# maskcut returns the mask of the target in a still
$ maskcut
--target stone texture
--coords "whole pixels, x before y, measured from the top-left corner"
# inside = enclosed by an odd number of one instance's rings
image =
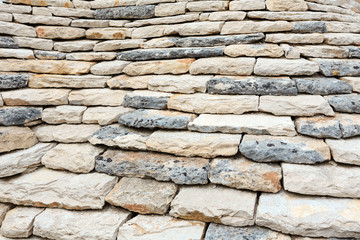
[[[102,20],[84,19],[75,19],[71,21],[71,26],[74,27],[80,27],[93,28],[98,27],[100,28],[109,27],[109,20]]]
[[[68,143],[87,142],[87,138],[93,133],[101,127],[97,125],[71,125],[63,124],[61,125],[43,125],[37,126],[33,129],[35,133],[37,138],[42,142],[48,142],[55,141],[57,142]]]
[[[238,0],[234,1],[231,1],[229,6],[229,10],[233,11],[234,10],[247,10],[245,11],[252,10],[261,10],[265,9],[265,0]]]
[[[88,61],[97,61],[110,60],[114,60],[116,57],[116,53],[108,52],[90,52],[88,53],[77,53],[67,54],[66,57],[67,60]]]
[[[63,52],[85,51],[89,51],[93,49],[95,45],[98,41],[88,40],[79,40],[77,41],[73,41],[55,42],[54,45],[54,50],[60,51]]]
[[[214,74],[235,75],[251,75],[253,71],[255,63],[255,58],[236,58],[218,57],[213,58],[204,58],[196,60],[190,67],[190,74],[194,75],[199,74]]]
[[[224,50],[224,54],[231,57],[248,56],[255,56],[276,57],[281,57],[284,53],[283,49],[277,45],[275,44],[241,44],[237,45],[233,45],[227,46]]]
[[[37,120],[41,119],[42,112],[42,108],[34,108],[14,107],[7,107],[3,108],[0,108],[0,125],[11,126],[22,125],[30,123]]]
[[[296,75],[312,75],[317,72],[319,72],[319,67],[317,63],[303,59],[296,60],[280,59],[272,59],[258,58],[254,70],[255,75],[267,76]]]
[[[349,58],[359,58],[360,56],[360,49],[359,47],[355,47],[349,46],[350,47],[346,47],[346,48],[348,52]]]
[[[21,24],[10,22],[0,21],[0,34],[5,34],[17,36],[26,37],[36,37],[37,35],[35,28]]]
[[[18,149],[22,149],[29,148],[36,144],[38,141],[35,135],[31,130],[30,128],[26,127],[1,127],[0,125],[0,153],[5,152],[7,152]]]
[[[291,192],[307,195],[316,195],[331,196],[345,198],[359,198],[360,192],[358,188],[360,178],[359,174],[360,167],[351,167],[339,165],[338,166],[329,164],[313,166],[311,165],[286,164],[282,164],[282,168],[284,176],[284,189]]]
[[[159,182],[155,180],[151,179],[129,178],[124,177],[120,181],[114,188],[106,197],[106,201],[114,206],[118,206],[124,208],[133,212],[137,212],[141,214],[165,214],[167,211],[175,195],[177,190],[177,186],[173,183],[165,182]]]
[[[79,210],[82,209],[100,209],[103,207],[105,200],[105,196],[113,187],[116,183],[117,178],[100,173],[78,174],[56,171],[44,168],[42,168],[33,172],[8,179],[0,179],[0,195],[3,202],[8,202],[22,205],[40,207],[54,207]]]
[[[293,32],[306,33],[322,33],[327,32],[327,23],[320,21],[302,21],[300,22],[296,22],[294,27]]]
[[[181,187],[179,192],[171,204],[171,208],[170,215],[176,217],[207,222],[214,222],[234,226],[240,226],[253,225],[255,220],[254,217],[254,213],[255,203],[257,198],[256,193],[231,189],[219,186],[208,185],[206,186],[201,186]],[[204,201],[206,201],[207,205],[204,205]]]
[[[171,35],[178,34],[181,36],[192,36],[207,35],[211,35],[220,33],[221,30],[224,23],[222,22],[192,22],[190,23],[186,23],[174,25],[169,25],[165,28],[164,33],[164,35]]]
[[[277,115],[300,116],[311,116],[319,114],[330,116],[334,116],[334,112],[327,101],[323,97],[319,95],[299,95],[297,96],[261,96],[260,98],[259,111],[268,112]]]
[[[360,39],[359,34],[347,33],[326,33],[325,35],[324,33],[325,42],[326,44],[333,45],[359,45],[360,43]]]
[[[86,38],[91,39],[124,39],[131,36],[131,31],[128,30],[130,29],[122,28],[91,28],[86,31]]]
[[[99,75],[110,75],[119,74],[123,72],[123,69],[131,62],[123,61],[103,61],[105,62],[98,63],[93,66],[92,66],[90,70],[92,74]]]
[[[178,94],[173,96],[169,99],[167,104],[168,108],[180,111],[196,113],[200,114],[201,113],[226,114],[243,114],[244,112],[257,111],[258,109],[258,96],[234,96],[214,95],[198,93],[193,94]]]
[[[322,45],[314,45],[316,46],[310,45],[305,45],[301,46],[296,46],[296,49],[300,52],[301,56],[307,57],[326,58],[347,58],[349,54],[349,50],[343,47],[334,46]]]
[[[122,105],[126,107],[142,108],[159,109],[166,109],[168,100],[173,95],[169,93],[155,92],[149,91],[145,91],[137,90],[139,91],[134,91],[125,95],[124,100]]]
[[[272,229],[286,233],[290,233],[294,235],[302,235],[314,237],[337,237],[342,238],[353,237],[358,238],[359,234],[358,230],[359,226],[359,217],[357,213],[357,208],[360,200],[335,198],[317,197],[304,196],[287,193],[283,191],[275,195],[273,194],[263,193],[260,197],[256,220],[256,225],[265,226]]]
[[[14,15],[14,21],[20,23],[30,24],[34,24],[55,25],[60,25],[67,26],[70,24],[71,20],[72,19],[60,17],[47,16],[41,15],[16,14],[14,12],[13,17]]]
[[[30,77],[29,82],[29,87],[34,88],[102,88],[106,85],[106,81],[111,78],[106,76],[82,75],[58,75],[42,74],[38,74]]]
[[[19,47],[11,37],[0,37],[0,48],[17,48]]]
[[[120,89],[147,89],[149,80],[152,79],[153,75],[137,76],[133,76],[133,77],[122,74],[124,75],[119,75],[112,78],[107,81],[107,84],[110,88],[115,89],[119,88]],[[163,75],[159,75],[160,78]]]
[[[360,60],[331,59],[312,59],[319,64],[320,68],[320,72],[324,75],[329,77],[336,76],[360,76],[360,70],[359,72],[360,64]]]
[[[31,7],[31,6],[16,5],[8,4],[3,4],[0,6],[0,10],[1,12],[18,13],[31,13],[32,8]]]
[[[49,39],[32,38],[26,37],[14,37],[14,40],[15,42],[19,47],[36,49],[45,50],[52,50],[53,46],[53,41]]]
[[[53,105],[68,104],[68,97],[70,90],[58,89],[20,89],[22,90],[17,90],[2,92],[2,96],[4,101],[6,105],[14,106],[15,105]]]
[[[336,117],[339,121],[341,131],[342,135],[343,138],[347,138],[360,135],[360,117],[355,114],[346,114],[342,113],[344,114],[337,114]]]
[[[49,51],[35,50],[34,52],[35,58],[42,60],[64,60],[66,57],[66,53],[62,53],[57,51]]]
[[[351,86],[354,92],[356,92],[360,93],[360,78],[356,77],[341,77],[343,78],[339,78],[342,80],[348,82]]]
[[[308,7],[305,1],[303,0],[267,0],[266,2],[266,6],[268,10],[273,11],[304,11],[308,10]]]
[[[239,21],[244,20],[246,16],[246,12],[240,11],[224,11],[220,12],[213,12],[209,14],[209,20],[212,21]],[[231,2],[230,3],[231,5]]]
[[[241,139],[241,135],[234,135],[215,133],[199,133],[193,132],[169,131],[165,131],[161,130],[153,133],[149,138],[146,143],[147,149],[160,152],[170,153],[175,155],[184,156],[199,156],[209,158],[219,156],[231,156],[235,155],[238,151],[238,146]]]
[[[96,107],[88,108],[84,113],[82,118],[82,122],[85,123],[93,123],[101,125],[109,125],[109,124],[117,122],[120,116],[124,114],[129,113],[133,111],[133,109],[129,108],[125,108],[121,106],[117,107]]]
[[[319,138],[341,138],[342,136],[342,131],[340,127],[340,123],[339,119],[335,117],[316,116],[314,117],[304,117],[296,118],[295,124],[298,133],[309,136]]]
[[[21,173],[30,171],[37,167],[41,165],[41,159],[45,153],[55,146],[54,144],[50,143],[39,143],[34,146],[24,150],[20,150],[13,152],[1,155],[0,158],[0,177],[7,177],[15,175]]]
[[[145,19],[150,18],[155,16],[155,5],[145,5],[141,6],[134,6],[118,7],[103,9],[97,9],[95,12],[95,18],[98,19]]]
[[[94,49],[93,50],[97,52],[100,51],[110,51],[124,49],[138,48],[144,41],[143,39],[126,39],[124,40],[115,40],[103,41],[95,45]]]
[[[43,121],[49,124],[54,124],[69,123],[67,124],[81,123],[82,116],[87,107],[82,106],[70,106],[64,105],[62,106],[57,106],[54,108],[47,108],[43,110],[42,118],[42,122]]]
[[[153,26],[149,26],[141,27],[137,28],[132,32],[131,37],[134,39],[149,38],[160,37],[164,36],[164,32],[166,28],[166,26],[162,25],[157,25]]]
[[[73,90],[69,95],[69,103],[75,105],[87,105],[94,106],[92,105],[113,106],[120,106],[123,102],[124,96],[129,92],[127,91],[122,90],[100,89],[83,89],[79,90]]]
[[[11,209],[11,205],[10,204],[0,203],[0,224],[2,223],[4,218],[5,218],[6,213]]]
[[[220,34],[225,35],[230,34],[249,33],[274,32],[291,31],[294,27],[294,23],[292,23],[284,21],[272,21],[274,22],[266,21],[260,21],[256,22],[250,21],[235,21],[231,22],[226,22],[223,27]]]
[[[188,14],[175,16],[162,17],[143,20],[137,20],[132,22],[128,22],[123,25],[126,27],[138,27],[150,25],[153,25],[153,28],[149,27],[150,28],[139,28],[143,30],[137,32],[139,33],[142,32],[146,35],[146,32],[154,34],[158,36],[163,35],[166,28],[166,25],[171,24],[176,24],[180,23],[196,21],[199,20],[199,13],[189,12]],[[135,29],[133,33],[137,30]]]
[[[332,155],[333,159],[337,162],[349,164],[360,165],[360,138],[356,136],[356,138],[338,140],[326,139],[326,142],[330,148]]]
[[[171,181],[180,184],[207,184],[208,182],[209,160],[201,158],[193,158],[177,157],[172,155],[149,152],[138,152],[115,150],[110,149],[96,158],[96,171],[118,176],[144,178],[153,178],[159,181]]]
[[[159,16],[160,17],[176,15],[185,14],[186,9],[185,8],[187,3],[185,2],[180,2],[176,3],[168,3],[160,4],[156,5],[155,10],[155,16]]]
[[[297,95],[297,90],[296,85],[294,81],[287,77],[276,78],[264,77],[227,77],[220,76],[212,78],[208,81],[207,88],[207,92],[213,94],[243,95]]]
[[[49,7],[48,9],[50,10],[53,15],[57,16],[72,17],[76,17],[81,18],[79,17],[90,18],[94,18],[94,11],[89,9],[74,8],[62,7]]]
[[[27,59],[33,59],[35,58],[32,50],[24,49],[14,49],[2,48],[4,49],[0,49],[0,57],[3,58],[10,58]]]
[[[276,43],[283,43],[302,44],[316,44],[324,42],[324,38],[323,34],[317,33],[301,34],[297,34],[281,33],[279,34],[267,34],[266,37],[265,41],[267,42]]]
[[[45,167],[52,169],[62,170],[66,170],[77,173],[88,173],[94,169],[95,165],[95,157],[104,151],[100,148],[92,145],[88,143],[77,143],[75,144],[59,144],[53,148],[49,151],[42,157],[41,162]]]
[[[150,215],[146,216],[142,215],[139,215],[129,221],[119,228],[118,239],[124,239],[141,240],[145,239],[152,240],[163,240],[167,239],[178,240],[190,240],[201,239],[205,230],[205,224],[201,222],[195,221],[187,221],[174,218],[167,216],[162,216]]]
[[[234,133],[238,133],[257,134],[261,135],[266,134],[272,135],[289,136],[295,136],[296,132],[292,121],[290,117],[277,117],[272,115],[262,114],[227,115],[218,115],[202,114],[188,125],[189,130],[203,132],[211,132]]]
[[[1,226],[0,233],[4,236],[10,238],[27,238],[32,235],[33,229],[33,224],[34,220],[44,209],[40,208],[24,207],[16,207],[10,210],[7,214]]]
[[[206,1],[204,2],[188,2],[186,5],[186,9],[190,11],[197,12],[204,12],[208,11],[212,12],[215,11],[222,11],[226,10],[229,4],[229,2],[227,1]]]
[[[122,209],[111,207],[107,207],[102,210],[76,211],[72,211],[60,209],[54,209],[48,208],[35,219],[34,226],[34,234],[45,238],[62,240],[79,239],[86,239],[93,240],[98,239],[111,240],[115,239],[119,227],[131,217],[131,213]]]
[[[360,95],[358,94],[348,94],[344,95],[337,95],[329,96],[327,99],[329,103],[334,109],[334,110],[338,112],[355,113],[360,113]]]
[[[294,79],[296,82],[299,94],[300,93],[306,93],[316,95],[322,95],[339,94],[352,93],[352,89],[351,85],[344,81],[334,78],[321,78],[316,77],[312,78],[296,78]]]
[[[80,28],[67,27],[63,27],[43,26],[38,26],[40,27],[36,27],[36,31],[37,35],[40,38],[53,39],[76,39],[81,38],[85,36],[85,30]]]
[[[252,135],[245,135],[239,147],[241,154],[250,159],[259,162],[276,162],[280,161],[292,163],[296,163],[313,164],[330,160],[330,148],[321,140],[302,136],[288,137],[267,136],[265,135],[260,136]]]

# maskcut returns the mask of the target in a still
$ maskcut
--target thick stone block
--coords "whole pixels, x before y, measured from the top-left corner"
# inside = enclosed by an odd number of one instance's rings
[[[330,148],[332,155],[333,159],[337,162],[349,164],[360,165],[360,137],[355,137],[357,138],[344,139],[338,140],[326,139],[326,142]]]
[[[0,21],[0,34],[4,34],[16,36],[25,37],[36,37],[37,35],[37,34],[34,27],[28,26],[27,25],[10,22]]]
[[[102,88],[106,86],[106,81],[110,79],[110,77],[106,76],[82,75],[63,75],[37,74],[30,77],[29,82],[29,87],[34,88]]]
[[[57,106],[54,108],[45,108],[43,111],[42,117],[42,121],[43,121],[49,124],[54,124],[69,123],[67,124],[81,123],[82,116],[87,107],[82,106],[74,106],[64,105],[62,106]]]
[[[260,56],[269,57],[281,57],[284,53],[283,49],[279,46],[276,44],[260,44],[262,45],[256,44],[239,44],[237,45],[233,45],[227,46],[224,50],[225,55],[232,57],[246,56],[251,57],[251,56],[256,57]]]
[[[206,92],[206,87],[207,83],[212,77],[212,75],[204,76],[196,76],[186,74],[182,75],[155,75],[150,77],[147,83],[148,90],[167,92],[185,93]]]
[[[38,26],[40,27],[36,27],[36,33],[39,38],[54,39],[76,39],[80,38],[85,37],[85,29],[79,28],[67,27],[63,27],[43,26]]]
[[[29,148],[35,145],[38,141],[34,133],[35,132],[32,132],[30,128],[26,127],[1,127],[0,125],[0,153],[5,152],[7,152],[18,149],[24,149]]]
[[[218,57],[213,58],[205,58],[199,59],[192,63],[190,69],[190,74],[194,75],[201,74],[213,74],[234,75],[251,75],[253,71],[255,64],[256,59],[252,58],[238,58]]]
[[[108,125],[117,122],[120,116],[127,113],[134,111],[134,109],[130,108],[125,108],[121,106],[117,106],[119,107],[92,107],[87,109],[84,113],[82,117],[82,122],[85,123],[93,123],[101,125]]]
[[[129,91],[108,89],[104,88],[106,89],[89,89],[73,90],[69,95],[69,103],[75,105],[79,105],[96,106],[100,105],[105,106],[119,106],[123,103],[124,97],[128,92]]]

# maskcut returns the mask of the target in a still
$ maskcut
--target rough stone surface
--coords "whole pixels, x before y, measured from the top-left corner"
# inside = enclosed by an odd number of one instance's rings
[[[0,89],[2,90],[13,89],[22,88],[26,87],[29,79],[29,76],[26,74],[0,74]]]
[[[222,35],[233,34],[237,34],[242,33],[240,34],[249,33],[274,32],[291,31],[294,27],[294,23],[292,23],[285,21],[272,21],[274,22],[266,21],[260,21],[256,22],[250,21],[235,21],[231,22],[226,22],[222,28],[221,33]]]
[[[143,39],[127,39],[123,40],[114,40],[104,41],[99,43],[95,45],[94,50],[95,52],[104,51],[110,51],[124,49],[134,48],[138,48],[144,41]]]
[[[104,62],[98,63],[93,66],[92,66],[90,70],[92,74],[99,75],[110,75],[119,74],[123,72],[123,69],[131,62],[123,61],[111,61],[109,62],[108,61]]]
[[[163,182],[159,182],[155,180],[151,179],[129,178],[124,177],[120,181],[114,188],[106,197],[106,201],[115,206],[118,206],[129,210],[135,212],[142,214],[165,214],[167,211],[175,195],[177,190],[177,186],[173,183]]]
[[[108,106],[119,106],[123,103],[124,97],[128,92],[128,91],[121,90],[101,89],[83,89],[79,90],[73,90],[69,95],[69,103],[75,105],[84,105],[93,106],[97,105]]]
[[[50,124],[54,124],[69,123],[67,124],[81,123],[82,115],[86,109],[86,107],[82,106],[72,106],[65,105],[61,106],[57,106],[54,108],[47,108],[43,110],[42,118],[42,122],[43,121]]]
[[[338,140],[326,139],[326,142],[330,148],[333,159],[337,162],[351,164],[360,165],[360,138],[356,136],[356,138]]]
[[[273,11],[295,11],[293,12],[300,11],[305,11],[309,8],[304,0],[267,0],[266,2],[266,6],[268,10]]]
[[[145,5],[141,6],[135,6],[119,7],[104,9],[97,9],[95,12],[95,18],[98,19],[145,19],[150,18],[155,16],[155,5]]]
[[[296,118],[295,124],[296,126],[297,131],[301,134],[306,135],[313,137],[320,138],[341,138],[342,136],[342,131],[341,131],[339,119],[335,117],[316,116],[314,117],[304,117]]]
[[[233,11],[234,10],[261,10],[265,9],[265,0],[237,0],[235,1],[231,1],[229,6],[229,10]]]
[[[110,60],[114,60],[116,57],[116,53],[108,52],[92,52],[88,53],[75,53],[67,54],[66,57],[67,60],[86,61],[95,61]]]
[[[120,89],[147,89],[148,85],[148,81],[154,76],[152,75],[138,76],[134,76],[132,77],[124,74],[122,75],[116,76],[108,80],[107,83],[108,86],[113,89],[119,88]]]
[[[231,57],[248,56],[255,56],[276,57],[281,57],[284,53],[283,49],[277,45],[275,44],[240,44],[238,45],[232,45],[228,46],[224,49],[224,53],[229,56]]]
[[[92,50],[97,42],[98,41],[88,40],[81,40],[77,41],[54,42],[54,50],[56,50],[61,52],[65,52],[84,51],[88,51]]]
[[[293,80],[295,80],[297,85],[298,91],[301,93],[306,93],[316,95],[320,95],[341,94],[352,93],[352,89],[351,85],[344,81],[334,78],[297,78]]]
[[[64,60],[66,57],[66,53],[62,53],[57,51],[49,51],[35,50],[34,52],[35,58],[42,60]]]
[[[39,75],[34,75],[30,77],[29,82],[29,87],[34,88],[91,88],[101,88],[105,86],[106,82],[110,77],[105,76],[83,75],[57,75],[41,74],[37,74]]]
[[[176,217],[192,220],[220,223],[233,226],[240,226],[253,225],[255,220],[254,215],[255,203],[257,198],[256,193],[231,189],[219,186],[208,185],[206,186],[191,186],[181,187],[179,192],[171,204],[171,208],[170,215]],[[202,204],[207,200],[211,199],[211,201],[207,201],[206,205]]]
[[[189,23],[186,23],[174,25],[168,25],[165,29],[163,34],[165,35],[169,35],[178,34],[181,36],[191,36],[208,35],[219,34],[221,30],[224,23],[222,22],[193,22]]]
[[[64,27],[44,26],[38,26],[40,27],[36,27],[36,32],[38,37],[42,38],[51,39],[76,39],[80,38],[85,37],[85,29],[69,27]]]
[[[30,123],[37,120],[41,119],[42,112],[42,108],[30,108],[32,107],[27,108],[21,107],[7,107],[3,108],[0,108],[0,125],[11,126],[22,125]]]
[[[142,91],[138,90],[140,91],[134,91],[125,95],[122,105],[126,107],[142,108],[159,109],[166,109],[168,99],[173,95],[169,93],[156,92],[148,91]]]
[[[324,33],[325,43],[332,45],[359,45],[360,41],[358,34],[348,33],[326,33],[325,35]]]
[[[11,37],[0,37],[0,48],[15,48],[15,49],[19,47]]]
[[[35,29],[35,28],[21,24],[10,22],[0,21],[0,34],[7,34],[15,36],[28,37],[36,37],[37,35]]]
[[[100,125],[109,125],[109,124],[117,122],[120,116],[124,114],[129,113],[133,111],[133,109],[129,108],[125,108],[121,106],[117,107],[96,107],[88,108],[84,113],[82,118],[82,122],[85,123],[96,123]]]
[[[360,64],[360,60],[356,60],[334,59],[314,59],[312,60],[316,62],[319,64],[320,68],[320,72],[324,75],[329,77],[336,76],[360,76],[360,70],[359,72]]]
[[[360,93],[360,78],[356,77],[344,77],[340,78],[340,79],[347,82],[351,85],[354,92],[356,92]]]
[[[239,147],[241,153],[246,157],[255,161],[262,162],[276,162],[281,161],[291,163],[296,163],[313,164],[330,160],[330,149],[322,140],[314,139],[302,136],[288,137],[267,136],[245,135]]]
[[[3,99],[6,105],[12,106],[19,105],[59,105],[68,103],[68,95],[71,90],[57,89],[22,89],[20,90],[16,90],[4,92],[2,94]]]
[[[11,209],[11,204],[0,203],[0,223],[2,223],[4,218],[5,218],[6,213]]]
[[[6,152],[18,149],[23,149],[31,147],[37,143],[38,141],[35,135],[31,130],[30,128],[26,127],[1,127],[0,125],[0,153],[2,152]]]
[[[317,63],[303,59],[296,60],[280,59],[272,59],[258,58],[254,70],[255,75],[268,76],[275,76],[288,75],[292,76],[301,75],[312,75],[317,72],[319,72],[319,67]]]
[[[108,150],[103,155],[96,157],[96,171],[118,176],[143,178],[148,177],[153,178],[159,181],[171,181],[180,184],[204,184],[208,183],[209,160],[201,158],[191,158],[177,157],[172,155],[149,152],[137,152],[113,150]]]
[[[214,74],[235,75],[251,75],[253,71],[255,63],[255,58],[237,58],[217,57],[214,58],[202,58],[197,60],[192,64],[190,68],[190,72],[192,75],[201,74]]]
[[[52,40],[48,39],[31,38],[27,37],[15,37],[13,38],[16,44],[20,47],[26,48],[30,48],[44,50],[52,50],[54,44]]]
[[[266,37],[265,41],[267,42],[276,43],[282,43],[303,44],[318,44],[323,42],[324,41],[324,37],[323,35],[318,33],[304,34],[305,33],[300,34],[278,33],[274,34],[267,34]]]
[[[355,113],[360,113],[360,95],[358,94],[349,94],[345,95],[339,95],[329,96],[327,99],[329,103],[334,109],[334,110],[338,112]]]
[[[119,40],[127,38],[125,37],[130,37],[131,33],[132,32],[125,28],[91,28],[86,31],[86,38],[91,39],[117,39]]]
[[[332,46],[324,45],[304,45],[300,46],[296,46],[296,50],[298,50],[299,51],[301,56],[307,57],[324,58],[347,58],[349,55],[349,50],[343,47]]]
[[[346,138],[352,137],[360,135],[360,119],[358,115],[352,114],[338,114],[335,116],[339,119],[340,123],[340,127],[342,134],[343,137]]]

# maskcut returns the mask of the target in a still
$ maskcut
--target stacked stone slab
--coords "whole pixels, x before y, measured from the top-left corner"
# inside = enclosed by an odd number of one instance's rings
[[[267,240],[291,240],[360,239],[360,4],[357,0],[123,0],[0,0],[0,239],[129,240],[227,240],[238,239]]]

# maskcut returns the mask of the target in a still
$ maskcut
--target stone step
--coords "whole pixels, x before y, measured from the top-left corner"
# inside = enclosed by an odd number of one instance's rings
[[[7,152],[18,149],[23,149],[31,147],[35,145],[38,141],[38,140],[34,133],[30,128],[26,127],[4,127],[0,126],[0,153],[5,152]]]

